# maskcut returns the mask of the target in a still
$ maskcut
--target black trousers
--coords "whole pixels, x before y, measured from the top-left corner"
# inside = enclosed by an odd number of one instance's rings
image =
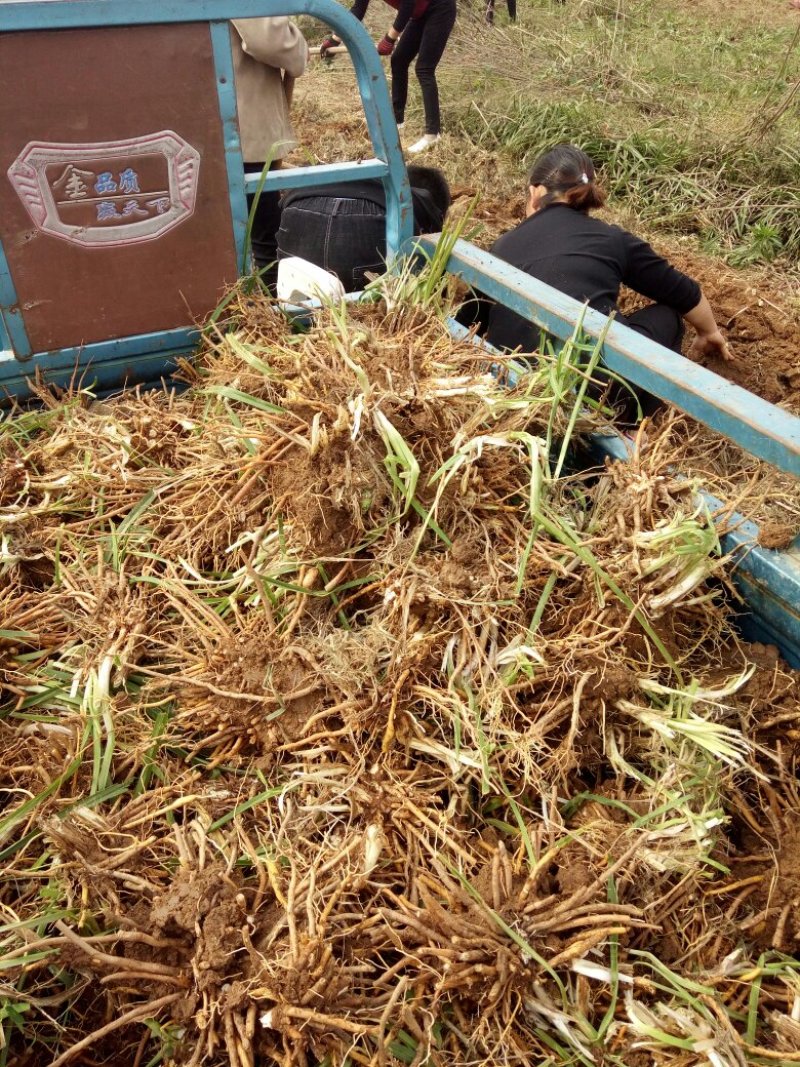
[[[650,304],[627,316],[617,315],[617,320],[635,331],[680,354],[685,330],[682,317],[674,308],[663,304]]]
[[[627,316],[618,314],[616,320],[648,338],[680,354],[685,330],[682,317],[674,308],[661,304],[651,304]],[[593,376],[608,386],[607,398],[619,414],[619,422],[634,426],[638,420],[638,407],[644,416],[650,416],[663,405],[663,401],[644,390],[630,385],[624,386],[605,377],[601,369]]]
[[[337,275],[347,292],[362,290],[367,283],[366,271],[385,273],[386,225],[384,208],[362,198],[354,199],[329,196],[305,197],[283,208],[277,239],[277,253],[279,260],[291,256],[298,256]]]
[[[441,121],[439,95],[435,72],[443,54],[456,18],[456,0],[431,0],[430,5],[422,16],[409,22],[400,37],[391,58],[392,84],[391,92],[394,115],[398,125],[404,121],[408,92],[408,80],[411,63],[416,59],[415,72],[421,89],[425,119],[425,132],[431,134],[441,133]]]
[[[635,425],[638,421],[638,408],[644,416],[652,414],[663,405],[662,401],[648,392],[628,384],[622,385],[610,376],[600,364],[593,373],[593,380],[588,389],[589,395],[598,400],[601,396],[619,413],[619,422],[626,425]],[[617,313],[616,320],[648,338],[680,354],[685,330],[682,317],[673,307],[661,304],[651,304],[627,316]],[[479,293],[473,291],[472,298],[464,302],[456,316],[457,322],[468,328],[477,327],[479,336],[485,336],[489,325],[492,303]],[[532,351],[539,337],[534,331],[528,347]],[[519,320],[525,330],[524,321]],[[497,343],[503,345],[498,338]]]
[[[273,292],[277,281],[277,233],[281,222],[280,192],[262,189],[253,218],[250,236],[252,256],[263,280],[269,289]],[[263,171],[264,161],[245,163],[246,171]],[[275,160],[270,165],[270,171],[281,168],[281,160]],[[247,195],[248,210],[252,211],[254,195]]]
[[[487,0],[486,13],[486,21],[493,24],[495,12],[495,0]],[[516,0],[506,0],[508,9],[509,17],[512,22],[516,22],[517,10]]]

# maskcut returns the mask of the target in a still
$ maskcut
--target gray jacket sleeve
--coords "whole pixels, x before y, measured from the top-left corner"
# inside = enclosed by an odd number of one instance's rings
[[[285,71],[291,78],[296,78],[304,73],[308,59],[308,46],[302,34],[295,24],[286,16],[232,20],[246,53],[260,63]]]

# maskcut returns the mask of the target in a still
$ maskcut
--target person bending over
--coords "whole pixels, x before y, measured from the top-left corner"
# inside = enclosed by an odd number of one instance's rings
[[[245,171],[262,171],[266,161],[270,159],[270,169],[276,169],[295,144],[289,113],[293,81],[305,71],[308,58],[308,46],[299,28],[285,16],[231,20],[232,49],[239,128]],[[251,232],[251,244],[254,261],[269,287],[275,285],[277,250],[276,235],[280,217],[280,200],[278,191],[262,190],[255,210]],[[252,208],[253,196],[248,195],[248,205]]]
[[[382,56],[391,56],[391,93],[394,116],[399,127],[403,126],[408,93],[408,71],[416,57],[415,71],[421,88],[425,118],[425,135],[407,149],[411,153],[419,153],[439,141],[441,132],[441,118],[436,69],[442,57],[456,18],[456,0],[385,0],[387,4],[398,12],[393,23],[376,48]],[[355,0],[350,12],[363,22],[370,0]],[[324,57],[329,49],[341,44],[340,38],[330,34],[320,45],[320,55]]]
[[[685,321],[697,331],[691,352],[695,357],[718,356],[725,360],[732,358],[709,304],[698,283],[672,266],[645,241],[619,227],[591,217],[590,212],[605,205],[605,194],[598,184],[593,160],[576,146],[564,144],[538,158],[529,175],[526,220],[497,240],[490,251],[497,257],[604,314],[615,312],[617,321],[680,354]],[[540,329],[501,304],[493,304],[489,312],[486,339],[500,349],[530,352],[536,349]],[[654,302],[626,316],[618,313],[617,302],[621,284]],[[635,418],[636,404],[627,392],[612,388],[612,401],[623,406],[623,418]],[[645,415],[660,403],[646,393],[637,393]]]
[[[347,292],[362,290],[367,283],[367,272],[382,273],[385,269],[386,245],[386,206],[383,186],[379,178],[292,190],[283,196],[280,228],[278,232],[278,259],[298,256],[336,274]],[[440,231],[451,202],[450,190],[445,176],[436,167],[408,166],[413,208],[415,234]]]

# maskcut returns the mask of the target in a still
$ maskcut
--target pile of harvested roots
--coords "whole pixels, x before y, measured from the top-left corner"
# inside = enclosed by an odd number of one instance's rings
[[[727,561],[692,483],[674,477],[669,428],[650,437],[628,463],[590,469],[575,455],[600,421],[583,403],[592,356],[574,342],[513,385],[468,342],[455,342],[405,279],[403,291],[349,311],[327,310],[307,333],[295,332],[256,295],[233,299],[227,329],[210,333],[200,362],[183,370],[185,391],[130,393],[101,403],[78,390],[0,423],[0,784],[0,1064],[277,1065],[695,1065],[800,1064],[800,897],[797,765],[800,713],[794,678],[769,649],[742,645],[732,627]]]

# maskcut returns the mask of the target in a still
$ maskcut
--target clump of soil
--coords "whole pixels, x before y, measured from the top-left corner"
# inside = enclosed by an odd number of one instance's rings
[[[732,856],[731,865],[737,877],[749,891],[739,914],[739,929],[761,949],[796,954],[800,948],[800,832],[795,819],[780,822],[779,833],[775,838],[765,827],[764,836],[758,836],[750,826],[743,831],[743,857]]]
[[[734,359],[729,364],[717,359],[705,361],[708,368],[768,401],[800,415],[800,307],[787,304],[785,284],[770,285],[762,275],[744,276],[694,253],[671,248],[668,255],[672,263],[699,282],[713,309],[718,323],[727,336]]]

